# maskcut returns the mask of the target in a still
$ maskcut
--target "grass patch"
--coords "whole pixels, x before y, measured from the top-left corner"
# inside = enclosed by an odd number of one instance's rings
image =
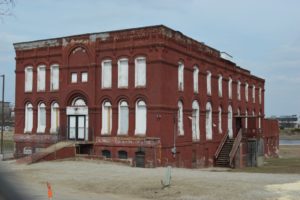
[[[233,169],[232,172],[244,172],[257,173],[261,173],[284,174],[288,173],[289,174],[300,174],[300,158],[269,158],[271,159],[266,159],[265,162],[264,166],[258,167],[249,167],[242,169]]]

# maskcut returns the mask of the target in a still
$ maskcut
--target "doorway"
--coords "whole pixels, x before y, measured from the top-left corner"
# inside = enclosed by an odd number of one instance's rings
[[[68,118],[68,139],[73,140],[85,140],[86,130],[86,116],[84,115],[69,115]]]

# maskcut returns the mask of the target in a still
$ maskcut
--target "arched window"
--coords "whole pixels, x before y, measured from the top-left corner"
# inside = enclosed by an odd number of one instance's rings
[[[103,60],[101,64],[102,70],[102,88],[111,88],[112,80],[112,61],[110,60]]]
[[[207,71],[207,79],[206,77],[207,81],[207,95],[211,95],[211,72],[209,71]]]
[[[105,101],[102,105],[102,127],[101,134],[111,134],[112,126],[112,107],[110,102],[109,101]]]
[[[178,134],[180,135],[184,135],[184,131],[183,118],[183,105],[182,101],[179,101],[178,104]]]
[[[241,86],[241,82],[239,80],[237,83],[237,96],[238,100],[241,100],[241,88],[240,90]]]
[[[246,108],[245,115],[245,127],[247,130],[248,126],[248,110]]]
[[[222,89],[223,91],[222,86],[222,82],[223,78],[222,75],[219,75],[218,82],[218,93],[219,97],[222,97]]]
[[[218,109],[218,127],[219,133],[222,133],[222,109],[220,106]]]
[[[50,132],[53,133],[58,133],[59,125],[59,107],[58,103],[54,102],[51,105],[51,125]]]
[[[261,117],[261,112],[259,112],[258,121],[258,128],[261,129],[261,119],[262,115]]]
[[[145,87],[146,85],[146,58],[144,57],[139,57],[135,59],[135,87]]]
[[[194,102],[193,100],[192,107],[192,133],[193,133],[192,137],[194,141],[200,140],[200,124],[199,126],[200,120],[200,114],[199,103],[195,100]]]
[[[135,134],[146,134],[147,118],[147,110],[146,103],[144,101],[140,100],[138,102],[137,100],[136,107],[135,124]]]
[[[38,123],[37,132],[39,133],[43,133],[45,132],[46,124],[46,107],[44,103],[40,103],[38,106]]]
[[[233,127],[232,129],[233,121],[233,117],[232,108],[229,104],[228,109],[228,134],[231,139],[233,136]]]
[[[122,150],[118,151],[118,158],[121,159],[127,159],[128,157],[127,152]]]
[[[259,88],[259,104],[261,104],[262,100],[262,90],[263,89]]]
[[[206,140],[211,140],[212,138],[212,108],[210,103],[209,101],[206,105]]]
[[[232,99],[232,81],[231,77],[229,77],[228,86],[228,93],[229,99]]]
[[[183,91],[184,89],[184,65],[181,61],[180,63],[179,61],[178,66],[179,64],[178,69],[178,89],[179,91]]]
[[[111,152],[108,150],[102,150],[102,156],[105,158],[111,158]]]
[[[86,104],[85,100],[84,100],[81,98],[75,98],[72,102],[72,106],[80,106],[78,107],[82,106],[86,106]]]
[[[253,85],[252,90],[252,98],[254,104],[255,102],[255,85]]]
[[[25,92],[30,92],[32,91],[33,81],[33,69],[30,65],[29,67],[26,67],[25,70]]]
[[[37,72],[37,91],[45,91],[46,77],[46,66],[44,65],[40,65],[39,67],[38,65]]]
[[[247,103],[248,101],[248,93],[249,95],[248,91],[248,87],[249,87],[248,83],[245,83],[245,99]]]
[[[59,88],[59,66],[55,64],[56,65],[52,65],[50,69],[50,89],[51,91],[58,90]]]
[[[119,126],[118,133],[120,135],[126,135],[128,133],[129,121],[129,112],[128,105],[126,101],[120,101],[119,106],[119,113],[118,128]]]
[[[118,88],[125,88],[123,87],[127,88],[128,86],[128,60],[127,58],[123,58],[118,61]]]
[[[237,115],[240,116],[241,112],[240,113],[240,108],[238,108],[237,111]]]
[[[25,126],[24,130],[25,134],[27,132],[32,132],[33,122],[33,107],[31,103],[27,103],[25,107]]]
[[[198,93],[198,84],[199,70],[197,66],[194,66],[193,77],[193,83],[194,93]]]

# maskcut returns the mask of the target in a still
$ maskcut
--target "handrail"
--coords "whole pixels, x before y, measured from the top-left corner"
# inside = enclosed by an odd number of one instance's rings
[[[229,131],[227,131],[226,135],[225,133],[220,143],[220,145],[219,145],[217,150],[215,154],[215,158],[217,159],[219,155],[219,154],[221,151],[229,135],[228,134]]]
[[[232,167],[232,163],[238,149],[240,142],[241,144],[242,136],[242,129],[240,129],[235,139],[231,150],[229,156],[230,160],[229,161],[230,166]]]

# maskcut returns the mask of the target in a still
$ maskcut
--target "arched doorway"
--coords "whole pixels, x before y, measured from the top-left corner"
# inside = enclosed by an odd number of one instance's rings
[[[68,129],[68,139],[73,140],[88,140],[88,108],[84,99],[77,97],[78,98],[74,98],[70,106],[67,107]]]

